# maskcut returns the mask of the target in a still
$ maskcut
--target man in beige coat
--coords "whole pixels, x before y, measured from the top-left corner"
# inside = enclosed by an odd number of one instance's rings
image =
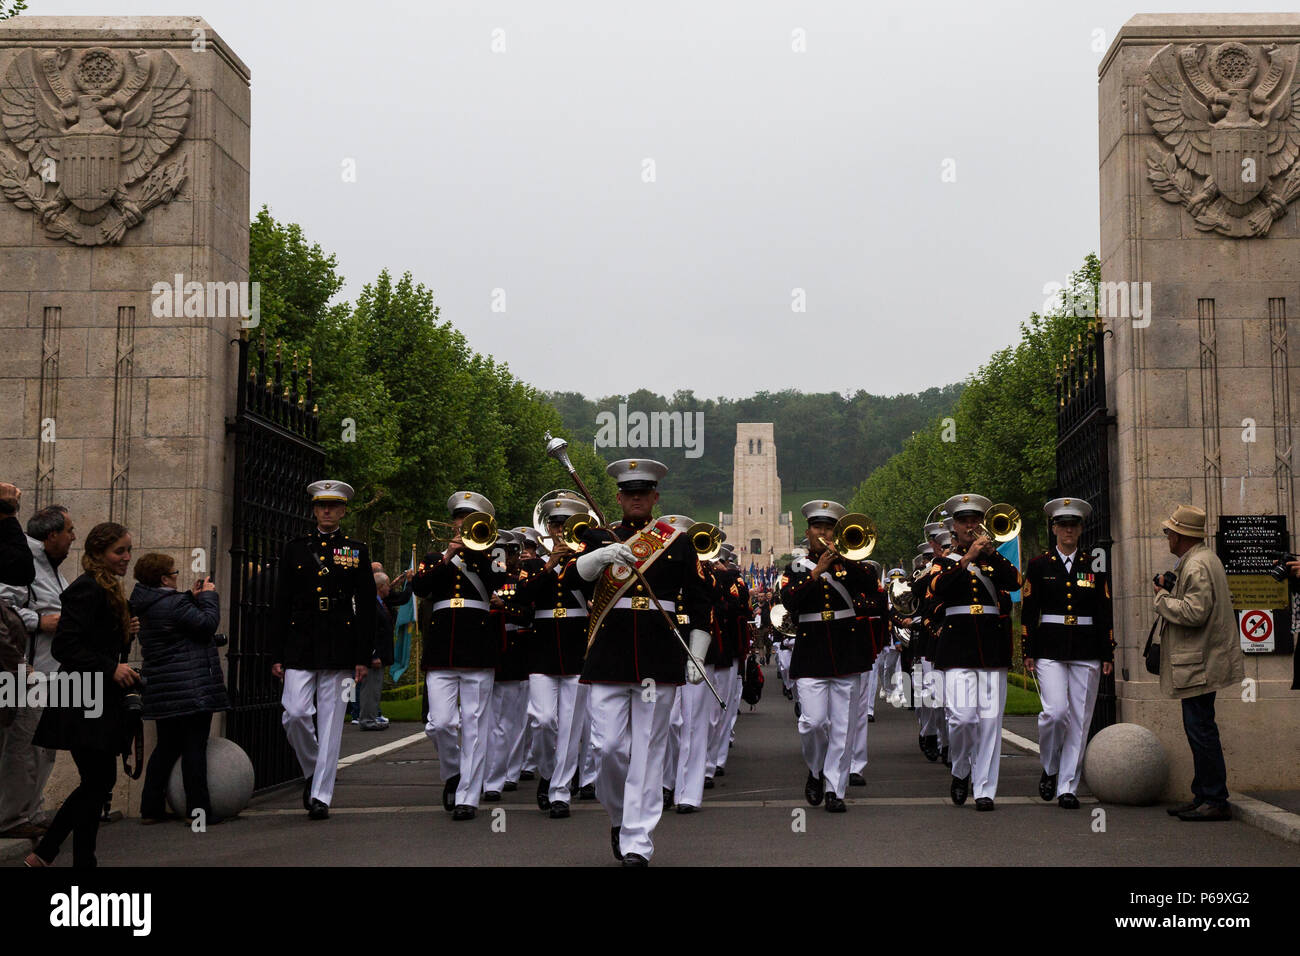
[[[1181,700],[1184,727],[1192,753],[1194,765],[1193,802],[1168,811],[1186,822],[1230,820],[1226,771],[1214,709],[1216,691],[1239,686],[1244,678],[1244,662],[1225,571],[1219,557],[1204,544],[1206,512],[1193,506],[1179,505],[1163,524],[1170,552],[1179,558],[1175,572],[1177,580],[1172,592],[1155,585],[1154,609],[1162,620],[1160,635],[1160,683],[1163,694]]]

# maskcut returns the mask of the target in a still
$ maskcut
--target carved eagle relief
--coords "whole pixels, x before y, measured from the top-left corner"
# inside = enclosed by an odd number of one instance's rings
[[[159,161],[173,149],[185,129],[191,111],[192,89],[188,78],[170,52],[91,50],[24,50],[12,60],[0,91],[0,123],[8,140],[20,155],[16,159],[0,148],[0,192],[20,208],[34,210],[48,235],[82,245],[119,243],[126,231],[140,223],[149,209],[171,201],[188,176],[186,160],[158,168]],[[132,195],[127,188],[143,179],[145,184]]]
[[[1235,237],[1264,236],[1300,190],[1300,86],[1296,82],[1297,47],[1269,44],[1255,49],[1231,40],[1208,50],[1206,44],[1193,44],[1176,51],[1171,43],[1153,55],[1144,78],[1143,102],[1153,127],[1171,151],[1152,146],[1147,162],[1149,180],[1162,199],[1186,207],[1200,229]]]

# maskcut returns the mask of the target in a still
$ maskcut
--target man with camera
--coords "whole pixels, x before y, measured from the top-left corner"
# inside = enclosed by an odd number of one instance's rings
[[[1218,556],[1204,543],[1206,512],[1193,506],[1179,505],[1163,524],[1170,552],[1178,558],[1174,571],[1154,579],[1154,610],[1160,618],[1160,685],[1165,696],[1181,700],[1184,727],[1193,756],[1192,802],[1167,811],[1186,822],[1231,820],[1226,781],[1226,769],[1214,711],[1215,694],[1219,691],[1242,683],[1244,666],[1225,570]]]

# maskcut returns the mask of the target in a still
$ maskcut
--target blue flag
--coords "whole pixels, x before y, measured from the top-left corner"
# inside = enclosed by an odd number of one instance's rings
[[[1020,539],[1018,534],[1016,537],[999,545],[997,551],[1015,566],[1018,570],[1023,572],[1020,560]],[[1021,601],[1020,590],[1010,592],[1010,598],[1014,604]]]
[[[413,632],[415,628],[415,611],[416,599],[413,595],[410,599],[400,607],[395,622],[396,631],[394,649],[394,662],[390,669],[392,680],[396,683],[409,666]],[[414,570],[414,556],[409,570]],[[411,582],[408,578],[407,587],[411,587]]]

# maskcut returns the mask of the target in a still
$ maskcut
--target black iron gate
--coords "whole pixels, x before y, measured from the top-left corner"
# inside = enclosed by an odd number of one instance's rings
[[[1116,419],[1107,412],[1103,341],[1108,332],[1099,319],[1089,330],[1081,335],[1062,361],[1056,381],[1058,405],[1056,460],[1057,470],[1057,496],[1077,496],[1089,502],[1093,510],[1083,529],[1080,548],[1085,552],[1102,549],[1107,573],[1111,571],[1111,549],[1108,446],[1109,428]],[[1101,677],[1089,738],[1102,728],[1116,722],[1115,682],[1113,673]]]
[[[310,366],[300,393],[296,355],[287,379],[279,345],[269,364],[265,337],[250,356],[250,342],[241,336],[239,366],[240,381],[236,419],[227,423],[227,432],[235,435],[234,507],[229,627],[228,684],[232,705],[225,734],[247,752],[255,769],[255,789],[259,791],[302,775],[281,723],[281,682],[271,675],[270,640],[276,566],[286,540],[310,531],[311,521],[305,485],[322,477],[325,455],[318,441],[319,416],[313,403]]]

